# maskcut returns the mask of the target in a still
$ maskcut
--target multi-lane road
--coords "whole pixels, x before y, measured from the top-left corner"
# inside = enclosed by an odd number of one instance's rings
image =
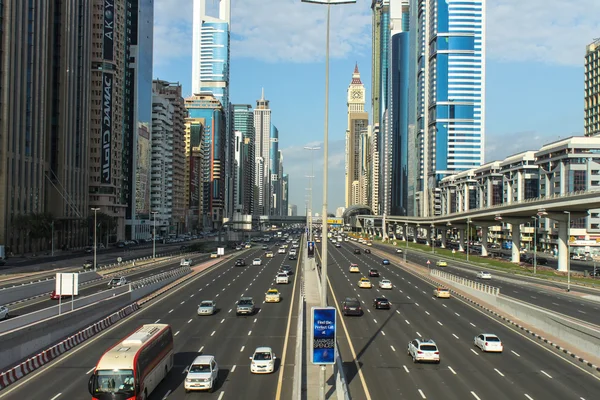
[[[237,254],[246,259],[247,267],[234,267],[235,253],[228,260],[147,304],[138,312],[72,350],[58,360],[35,372],[0,392],[0,399],[26,399],[39,400],[85,399],[90,397],[87,391],[87,383],[91,372],[105,350],[144,323],[167,323],[171,325],[175,336],[175,366],[168,376],[151,395],[151,399],[182,399],[195,394],[186,395],[183,388],[184,370],[199,353],[215,356],[220,368],[218,387],[215,392],[202,394],[203,399],[275,399],[279,392],[281,399],[291,399],[298,298],[300,293],[299,279],[287,285],[274,284],[276,273],[282,265],[290,264],[296,272],[291,278],[297,277],[297,261],[288,261],[286,256],[276,254],[274,258],[263,258],[264,251],[254,248]],[[267,375],[251,375],[249,368],[250,358],[255,348],[261,346],[271,346],[279,360],[274,374]],[[236,302],[242,296],[253,296],[259,311],[253,316],[236,316],[235,310]],[[217,301],[218,312],[211,316],[197,317],[197,309],[200,302],[208,299]],[[266,291],[273,286],[278,288],[283,296],[280,303],[263,303]],[[254,257],[263,257],[262,266],[251,266]],[[284,344],[287,349],[283,360]]]
[[[504,296],[510,297],[590,323],[600,325],[600,291],[583,287],[572,286],[573,291],[579,294],[567,293],[564,284],[545,280],[512,275],[491,270],[492,280],[482,282],[489,285],[500,288],[500,293]],[[430,267],[472,280],[476,280],[476,273],[484,268],[470,266],[464,262],[457,263],[450,260],[447,267],[436,267],[436,261],[440,258],[434,254],[401,248],[406,254],[407,261],[423,266],[427,266],[427,261],[430,260]],[[391,247],[374,243],[373,248],[388,253],[392,256],[405,256],[402,254],[394,254]]]
[[[542,399],[595,399],[600,391],[600,377],[558,353],[513,329],[498,322],[460,299],[437,299],[432,296],[433,287],[396,265],[383,266],[379,256],[366,254],[355,255],[352,250],[358,246],[351,242],[344,242],[341,248],[329,247],[329,259],[330,303],[338,306],[345,297],[356,297],[363,303],[364,315],[360,317],[341,317],[338,323],[338,338],[353,399],[454,399],[458,400],[513,399],[537,400]],[[440,351],[441,364],[414,364],[406,351],[407,343],[416,338],[430,338],[436,341]],[[502,340],[506,350],[501,354],[482,354],[473,344],[473,337],[480,333],[496,333]],[[380,270],[382,278],[370,278],[375,286],[371,289],[359,289],[357,283],[360,277],[367,274],[371,266]],[[375,310],[372,306],[372,299],[383,294],[392,304],[392,310]],[[391,290],[379,290],[376,283],[384,277],[390,279],[395,287]],[[350,263],[358,263],[361,273],[348,273]]]

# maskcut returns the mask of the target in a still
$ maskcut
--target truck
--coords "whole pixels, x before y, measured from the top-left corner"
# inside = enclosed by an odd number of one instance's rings
[[[79,286],[78,277],[79,273],[56,273],[55,284],[55,289],[51,295],[51,299],[56,300],[62,298],[69,298],[78,295],[78,284]]]

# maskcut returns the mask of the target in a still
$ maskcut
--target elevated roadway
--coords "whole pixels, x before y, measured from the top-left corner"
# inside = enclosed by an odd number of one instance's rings
[[[338,338],[353,399],[410,399],[489,400],[522,399],[526,400],[555,399],[594,400],[600,390],[600,377],[548,347],[513,329],[500,323],[460,299],[437,299],[432,296],[433,287],[395,265],[383,266],[380,257],[374,254],[353,255],[354,246],[344,243],[340,249],[329,245],[330,303],[339,307],[345,296],[356,297],[363,303],[364,315],[360,317],[340,317],[338,324]],[[407,343],[416,338],[431,338],[437,342],[441,358],[441,364],[414,364],[406,352]],[[484,354],[473,346],[473,337],[480,333],[496,333],[505,345],[503,354]],[[367,274],[369,266],[378,268],[383,277],[390,279],[394,285],[393,290],[377,290],[377,282],[382,278],[370,278],[375,285],[373,289],[359,289],[356,284],[360,276]],[[392,310],[375,310],[372,306],[372,298],[383,295],[392,302]],[[361,274],[348,273],[350,262],[359,263]],[[366,383],[361,382],[357,373],[359,367]]]
[[[235,257],[210,272],[204,273],[144,306],[140,311],[89,340],[58,359],[0,392],[0,399],[51,399],[58,400],[91,398],[86,389],[90,374],[104,351],[142,324],[159,322],[171,324],[175,337],[175,366],[168,376],[151,395],[150,399],[184,399],[195,394],[186,395],[183,388],[184,370],[198,354],[214,355],[220,367],[219,381],[216,392],[196,394],[207,399],[276,399],[277,387],[281,387],[281,399],[290,399],[292,391],[295,337],[295,329],[290,330],[286,360],[279,359],[275,373],[268,375],[252,375],[249,369],[250,357],[257,346],[271,346],[278,358],[282,356],[288,323],[295,327],[297,303],[300,292],[299,281],[288,285],[277,285],[283,300],[279,303],[263,304],[265,292],[273,286],[277,270],[284,264],[290,264],[297,270],[297,261],[288,261],[286,256],[276,254],[274,258],[263,259],[263,266],[251,266],[252,259],[263,255],[264,251],[256,247],[240,254],[249,266],[245,267],[234,267]],[[235,317],[235,303],[242,296],[253,296],[259,310],[255,315]],[[217,301],[218,311],[214,316],[197,316],[197,305],[206,298]],[[281,361],[288,365],[280,377]]]

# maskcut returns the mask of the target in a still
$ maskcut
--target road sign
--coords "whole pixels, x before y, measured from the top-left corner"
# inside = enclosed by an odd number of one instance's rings
[[[120,257],[118,257],[117,260],[118,263],[121,263],[122,262],[122,258]]]
[[[336,309],[333,307],[312,307],[312,324],[313,330],[312,363],[320,365],[331,364],[335,364],[336,342]]]
[[[224,249],[223,247],[219,247],[218,249],[217,247],[217,255],[222,256],[224,255]]]
[[[314,258],[315,256],[315,242],[309,241],[311,242],[307,242],[307,254],[308,258]]]

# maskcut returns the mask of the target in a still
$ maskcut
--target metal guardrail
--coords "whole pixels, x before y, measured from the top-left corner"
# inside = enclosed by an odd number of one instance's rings
[[[430,269],[430,275],[435,276],[452,281],[457,283],[480,291],[489,294],[496,296],[500,295],[500,288],[499,288],[484,284],[480,282],[474,281],[461,277],[442,271],[435,269]]]
[[[159,274],[133,282],[130,285],[131,290],[135,290],[151,284],[153,284],[167,279],[176,278],[187,274],[191,272],[191,267],[181,267],[176,269]]]

